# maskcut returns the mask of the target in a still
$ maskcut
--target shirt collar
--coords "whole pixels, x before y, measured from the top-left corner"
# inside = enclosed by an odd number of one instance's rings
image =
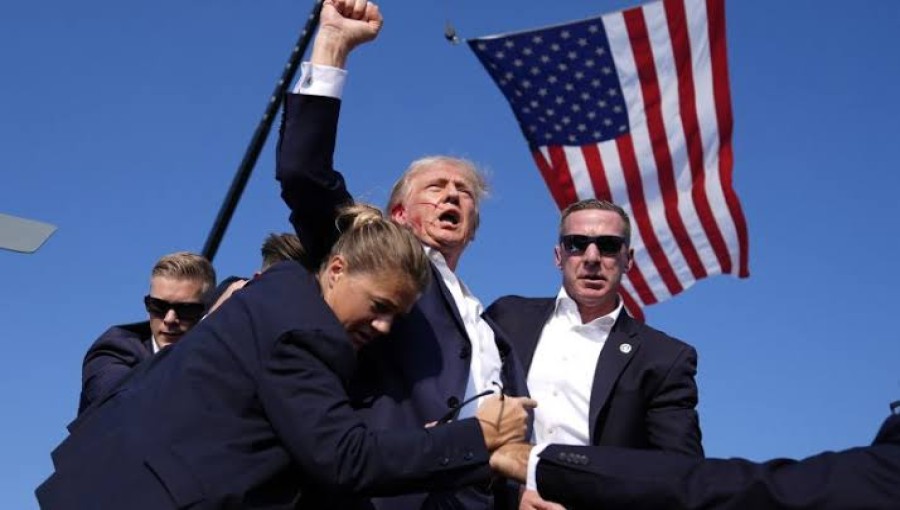
[[[623,301],[617,297],[617,306],[610,312],[587,323],[582,324],[581,318],[577,304],[567,293],[564,287],[560,289],[556,299],[554,311],[554,316],[567,319],[574,325],[609,332],[617,320],[623,308]]]
[[[426,254],[431,261],[442,273],[446,270],[446,271],[450,271],[449,267],[443,255],[436,248],[422,244],[423,248]]]

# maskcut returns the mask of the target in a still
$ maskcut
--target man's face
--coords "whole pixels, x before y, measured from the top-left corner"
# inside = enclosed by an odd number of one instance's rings
[[[202,303],[203,287],[201,282],[191,279],[179,279],[160,276],[151,277],[150,297],[173,303]],[[164,347],[176,342],[191,328],[197,323],[198,319],[188,320],[179,317],[174,310],[168,309],[162,314],[149,313],[150,317],[150,329],[158,345]]]
[[[336,256],[326,267],[322,287],[323,298],[332,310],[340,323],[344,326],[355,349],[359,349],[378,337],[387,334],[397,316],[407,312],[418,298],[418,294],[409,277],[394,272],[364,273],[347,273],[344,261]]]
[[[601,253],[596,243],[590,243],[583,251],[575,250],[570,252],[559,243],[555,248],[556,265],[561,268],[563,275],[563,285],[567,293],[577,304],[584,318],[585,311],[590,311],[590,320],[613,311],[617,304],[617,294],[622,277],[630,268],[633,260],[633,251],[624,245],[615,253]],[[624,237],[624,222],[618,214],[612,211],[592,209],[574,211],[565,220],[563,227],[563,235],[603,236],[608,235]]]
[[[391,211],[392,218],[397,222],[410,227],[418,239],[427,245],[435,248],[447,257],[459,255],[472,238],[477,221],[477,206],[473,192],[472,176],[468,170],[448,163],[437,163],[414,174],[409,183],[409,192],[398,207]]]

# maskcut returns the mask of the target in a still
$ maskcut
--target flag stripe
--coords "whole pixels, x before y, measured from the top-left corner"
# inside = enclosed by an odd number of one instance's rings
[[[630,315],[638,320],[643,321],[644,317],[643,312],[640,306],[626,289],[620,288],[619,294],[623,300],[623,306]]]
[[[632,272],[641,272],[643,277],[643,287],[639,286],[632,294],[641,298],[644,303],[661,301],[671,296],[662,280],[641,236],[639,226],[632,219],[632,245],[634,249],[634,263],[633,268],[626,276],[625,281],[630,280]],[[598,145],[599,153],[603,162],[609,184],[613,203],[620,204],[630,218],[636,217],[629,201],[624,171],[615,140],[609,140]],[[646,300],[643,296],[649,296]]]
[[[532,149],[532,156],[544,180],[551,192],[551,195],[559,208],[562,209],[568,204],[572,203],[577,200],[574,191],[568,171],[561,171],[552,167],[542,153],[540,149]]]
[[[688,163],[686,144],[682,127],[679,108],[680,100],[677,85],[677,71],[665,11],[660,1],[644,6],[644,12],[653,51],[657,75],[662,97],[663,120],[668,139],[668,146],[673,166],[673,171],[678,197],[678,214],[684,223],[687,232],[695,249],[705,275],[719,273],[719,266],[711,249],[693,203],[691,193],[693,184]],[[687,266],[677,266],[679,276],[686,289],[696,281],[694,273]]]
[[[706,273],[691,239],[687,232],[679,212],[678,203],[678,192],[675,184],[673,164],[662,115],[662,101],[657,74],[654,54],[642,9],[632,9],[623,13],[627,29],[629,33],[641,88],[655,165],[663,202],[663,209],[668,226],[692,274],[694,279],[706,277]]]
[[[600,199],[609,201],[613,201],[612,195],[598,147],[596,144],[589,144],[581,147],[582,152],[593,186],[595,196]]]
[[[624,172],[628,197],[633,209],[635,219],[647,250],[658,270],[669,293],[674,295],[681,291],[682,287],[660,245],[659,241],[650,221],[650,215],[643,193],[643,185],[631,136],[627,134],[615,139]]]
[[[664,229],[657,231],[653,230],[656,224],[665,225],[664,216],[658,211],[654,211],[660,221],[639,222],[638,213],[635,208],[644,204],[632,204],[633,197],[624,166],[624,160],[618,147],[618,139],[600,142],[599,150],[604,162],[613,197],[613,202],[622,206],[632,220],[633,244],[635,255],[634,271],[641,270],[654,296],[654,302],[662,301],[673,295],[662,276],[661,271],[653,257],[665,257],[660,250],[651,251],[653,235],[671,240],[671,234]],[[641,156],[650,151],[650,142],[643,115],[644,109],[636,66],[631,49],[630,39],[622,13],[616,13],[602,18],[607,30],[610,51],[616,63],[616,76],[623,86],[622,91],[632,133]],[[643,181],[643,175],[638,175],[638,183],[642,185],[639,195],[644,203],[654,203],[659,194],[652,154],[641,158],[637,166],[639,174],[647,174],[647,182]],[[639,292],[632,295],[639,298],[643,294]],[[631,279],[629,273],[625,280]],[[637,160],[638,154],[633,159]]]
[[[706,4],[710,45],[714,95],[718,122],[719,144],[719,171],[722,188],[730,215],[734,223],[738,240],[739,262],[738,277],[749,277],[749,247],[747,225],[739,200],[733,188],[733,156],[731,143],[733,127],[733,122],[727,64],[727,49],[725,33],[724,0],[707,0]]]
[[[717,116],[713,90],[713,78],[710,60],[710,41],[708,37],[704,0],[687,0],[684,2],[693,64],[693,80],[696,97],[696,106],[703,148],[705,172],[703,186],[710,206],[715,213],[715,218],[727,247],[732,270],[737,267],[737,238],[733,222],[727,208],[718,171],[719,163],[719,136]],[[704,260],[713,274],[723,273],[712,244],[706,241],[703,251]],[[690,176],[690,171],[686,168],[686,174]]]
[[[691,52],[683,0],[666,0],[664,4],[669,24],[669,31],[678,73],[678,84],[681,116],[687,145],[688,158],[693,179],[692,197],[704,230],[714,251],[722,272],[731,272],[731,259],[709,203],[705,187],[705,173],[701,132],[696,109],[696,97],[693,79]]]
[[[576,194],[579,200],[595,197],[593,180],[588,167],[588,163],[580,147],[574,146],[562,146],[563,151],[566,163],[573,181]]]
[[[638,264],[633,264],[631,269],[628,273],[628,279],[631,284],[643,303],[647,305],[659,302],[652,292],[649,285]]]

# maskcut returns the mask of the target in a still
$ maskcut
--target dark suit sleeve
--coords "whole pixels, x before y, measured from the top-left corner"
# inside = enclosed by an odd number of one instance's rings
[[[342,382],[321,357],[322,348],[308,348],[306,344],[317,342],[321,345],[335,340],[324,336],[305,333],[284,335],[279,341],[264,367],[259,391],[267,417],[302,472],[308,474],[317,486],[321,486],[328,492],[348,493],[364,495],[392,495],[402,492],[460,487],[484,479],[488,471],[488,454],[477,420],[470,419],[431,428],[375,431],[368,429],[352,409]]]
[[[333,169],[333,156],[336,140],[340,101],[333,98],[307,95],[287,94],[285,101],[285,108],[276,155],[276,176],[281,186],[281,196],[290,209],[290,220],[307,253],[306,267],[314,270],[329,252],[338,235],[334,222],[338,208],[353,202],[341,174]]]
[[[546,499],[560,502],[570,509],[589,508],[665,508],[670,510],[719,509],[742,510],[773,509],[896,509],[900,500],[900,444],[892,443],[821,454],[800,461],[780,459],[757,463],[741,459],[698,459],[667,452],[630,450],[607,447],[569,447],[553,445],[543,451],[537,469],[538,492]]]
[[[659,387],[649,400],[646,418],[646,426],[649,443],[661,450],[701,457],[703,456],[699,418],[696,409],[698,402],[698,391],[695,379],[697,364],[697,353],[693,347],[685,345],[674,360]]]
[[[106,394],[128,375],[139,362],[147,357],[146,349],[139,338],[130,336],[117,328],[112,328],[99,337],[89,349],[84,358],[82,372],[82,388],[79,406],[79,414],[96,401]]]

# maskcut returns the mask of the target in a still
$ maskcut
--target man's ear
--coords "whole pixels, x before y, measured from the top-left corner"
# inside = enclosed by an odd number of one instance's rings
[[[632,268],[634,260],[634,250],[633,248],[629,248],[627,254],[627,258],[625,266],[625,271],[623,272],[627,273]]]
[[[393,221],[401,225],[405,225],[407,221],[407,216],[405,207],[401,204],[398,203],[391,208],[390,212],[390,216]]]
[[[562,255],[560,247],[558,243],[554,248],[554,257],[555,265],[560,269],[562,269]]]

